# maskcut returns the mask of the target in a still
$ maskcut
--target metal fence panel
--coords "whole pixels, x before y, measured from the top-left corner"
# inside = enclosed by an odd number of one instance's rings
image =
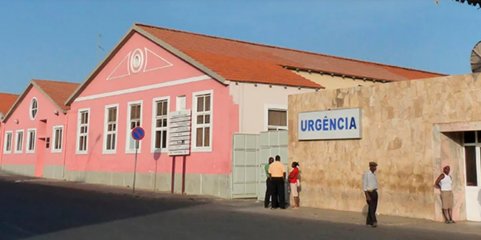
[[[257,150],[258,142],[258,135],[250,134],[235,134],[233,138],[233,160],[232,183],[232,198],[251,198],[256,197],[257,179],[257,162],[258,148]]]
[[[287,167],[287,158],[288,136],[287,131],[269,131],[258,134],[235,134],[233,138],[233,161],[232,184],[232,198],[257,198],[259,201],[264,199],[266,188],[265,182],[267,177],[264,168],[268,162],[268,158],[278,155],[281,157],[281,161]]]

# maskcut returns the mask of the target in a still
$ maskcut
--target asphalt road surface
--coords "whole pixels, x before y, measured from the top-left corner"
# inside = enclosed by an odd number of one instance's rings
[[[433,239],[437,240],[448,239],[480,239],[480,236],[458,233],[449,233],[432,230],[407,228],[402,226],[381,226],[377,228],[371,228],[358,224],[338,223],[307,218],[291,217],[294,210],[276,210],[264,209],[260,203],[253,203],[253,200],[223,200],[208,198],[182,196],[166,194],[145,194],[133,195],[126,191],[117,192],[98,190],[95,186],[88,188],[71,187],[68,183],[60,184],[42,182],[42,180],[20,180],[0,178],[0,240],[21,239],[113,239],[117,240],[128,239],[174,239],[178,240],[197,239],[311,239]],[[282,211],[291,211],[292,214],[284,215]]]

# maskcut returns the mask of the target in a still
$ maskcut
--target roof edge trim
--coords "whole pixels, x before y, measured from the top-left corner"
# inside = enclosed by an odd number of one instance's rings
[[[66,112],[66,110],[62,107],[59,105],[58,104],[58,103],[53,100],[51,96],[44,91],[40,85],[36,82],[38,80],[32,80],[32,84],[44,95],[55,105],[58,109],[59,110],[65,114]]]
[[[230,79],[232,80],[228,80],[233,83],[246,84],[254,84],[265,85],[269,85],[283,87],[297,88],[312,89],[325,89],[325,87],[321,85],[314,82],[312,83],[319,85],[316,87],[312,87],[300,85],[291,85],[283,84],[269,83],[261,82],[249,81]]]
[[[10,116],[11,116],[18,106],[25,98],[27,94],[31,89],[33,87],[35,87],[42,94],[53,103],[54,106],[58,108],[61,112],[65,114],[66,112],[67,111],[60,106],[52,99],[50,95],[45,92],[40,86],[41,85],[37,84],[35,79],[32,79],[25,90],[23,92],[17,99],[15,102],[6,114],[2,120],[2,122],[6,122]]]
[[[198,69],[224,85],[227,85],[227,80],[220,75],[216,73],[212,70],[189,56],[178,49],[169,44],[150,33],[144,30],[137,25],[143,25],[137,23],[133,25],[133,29],[142,35],[165,49]],[[144,25],[144,26],[151,27],[151,26]]]
[[[93,79],[103,68],[107,63],[118,51],[124,44],[134,33],[138,33],[162,47],[164,48],[178,57],[191,64],[197,68],[221,83],[226,85],[226,80],[219,75],[196,61],[180,51],[149,33],[139,27],[137,23],[134,24],[121,39],[115,46],[106,56],[94,69],[83,82],[79,86],[67,100],[65,103],[66,106],[70,106],[75,99],[87,86]]]
[[[11,107],[8,111],[4,116],[2,120],[2,122],[4,122],[5,123],[15,110],[18,106],[20,102],[24,99],[27,93],[33,86],[32,81],[31,81],[27,86],[20,96],[19,96]]]
[[[93,79],[103,68],[107,63],[124,44],[134,32],[133,27],[131,27],[115,46],[106,56],[103,60],[100,61],[94,69],[88,76],[78,87],[71,95],[66,101],[64,105],[69,106],[75,99],[86,87]]]

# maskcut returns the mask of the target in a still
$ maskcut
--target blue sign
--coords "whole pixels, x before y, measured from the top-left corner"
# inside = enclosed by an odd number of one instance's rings
[[[357,107],[352,109],[337,109],[324,111],[310,112],[303,112],[299,113],[298,134],[298,140],[315,140],[338,139],[361,139],[361,110]]]
[[[142,140],[144,138],[145,134],[145,132],[143,128],[141,127],[134,127],[136,128],[132,129],[131,136],[132,134],[133,139],[138,140]]]

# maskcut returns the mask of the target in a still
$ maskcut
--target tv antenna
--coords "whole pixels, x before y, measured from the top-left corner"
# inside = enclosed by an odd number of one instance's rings
[[[102,34],[100,33],[98,33],[97,38],[97,51],[100,58],[102,58],[103,54],[105,54],[105,49],[102,47],[101,42],[102,38]]]

